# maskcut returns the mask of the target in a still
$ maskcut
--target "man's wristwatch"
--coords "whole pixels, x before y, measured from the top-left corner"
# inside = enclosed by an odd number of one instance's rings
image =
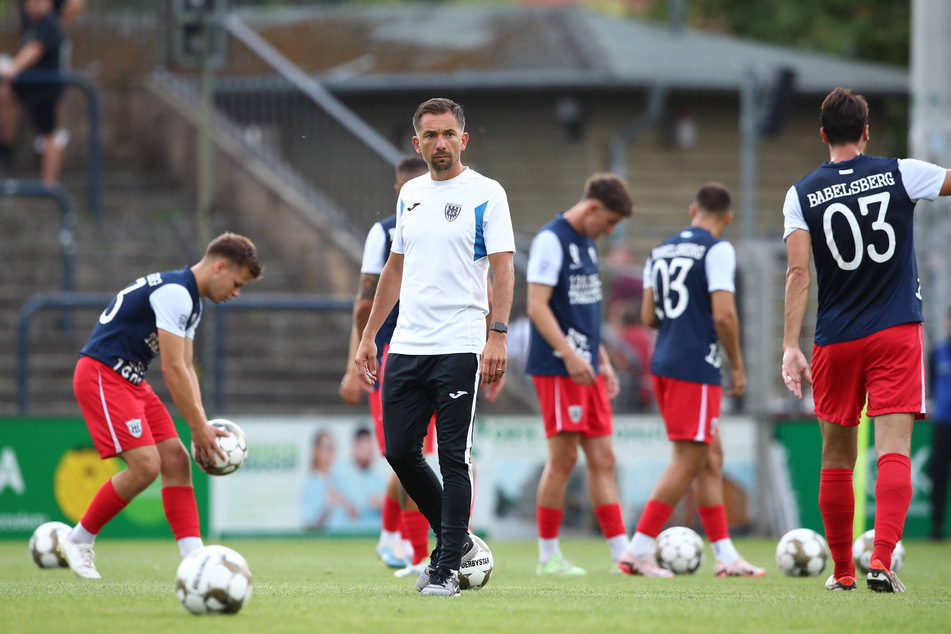
[[[507,333],[507,324],[500,322],[495,322],[491,324],[489,331],[495,331],[503,334]]]

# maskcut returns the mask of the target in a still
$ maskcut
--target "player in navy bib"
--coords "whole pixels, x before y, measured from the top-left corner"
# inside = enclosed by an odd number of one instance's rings
[[[356,405],[363,393],[367,392],[380,454],[385,455],[382,409],[382,382],[387,351],[399,313],[399,302],[395,305],[378,332],[375,340],[381,380],[374,386],[369,386],[362,381],[353,360],[369,316],[380,275],[389,256],[396,228],[396,214],[375,223],[369,232],[365,243],[361,269],[360,290],[354,304],[354,318],[346,370],[339,391],[342,400],[349,405]],[[428,543],[429,525],[412,500],[404,492],[394,472],[388,481],[382,509],[381,532],[376,549],[378,557],[388,567],[401,569],[394,573],[403,576],[419,575],[429,552]],[[397,167],[395,188],[398,195],[405,182],[429,172],[424,160],[415,155],[401,160]],[[435,414],[425,441],[424,452],[428,455],[435,452]]]
[[[191,457],[178,435],[169,412],[144,378],[147,368],[156,355],[161,357],[163,375],[170,393],[190,428],[196,461],[208,465],[216,452],[224,458],[215,437],[228,434],[208,424],[193,363],[193,339],[201,314],[201,297],[220,303],[239,296],[243,287],[262,273],[255,246],[248,238],[227,232],[210,243],[202,260],[190,268],[146,275],[121,290],[101,314],[87,344],[83,347],[74,375],[74,392],[95,445],[103,460],[117,455],[127,467],[103,484],[75,528],[60,542],[61,552],[76,575],[85,578],[100,578],[94,562],[93,544],[102,527],[161,474],[163,509],[183,557],[202,546],[198,512],[191,480]]]
[[[852,590],[857,586],[851,553],[854,501],[852,475],[857,454],[857,427],[866,401],[868,416],[875,417],[875,440],[877,455],[875,542],[867,583],[871,590],[904,593],[904,587],[890,568],[893,549],[901,536],[911,497],[910,442],[914,419],[924,417],[925,395],[921,298],[913,241],[913,218],[916,201],[951,194],[951,171],[918,160],[871,157],[864,154],[869,137],[867,102],[851,90],[837,88],[824,99],[820,113],[822,141],[829,146],[830,160],[791,187],[784,202],[785,238],[788,258],[783,345],[782,379],[793,394],[802,399],[802,380],[812,384],[815,409],[823,435],[819,504],[835,569],[825,584],[829,590]],[[816,332],[811,368],[801,350],[799,340],[811,285],[810,256],[814,259],[818,285]]]
[[[650,552],[654,541],[693,482],[700,519],[716,559],[714,572],[717,577],[762,577],[766,571],[747,562],[738,553],[729,535],[722,488],[723,451],[717,421],[720,414],[722,349],[730,363],[732,387],[728,394],[736,397],[744,392],[746,381],[739,339],[739,324],[735,304],[735,252],[731,245],[719,236],[733,218],[729,190],[716,182],[703,185],[690,207],[691,226],[674,235],[653,250],[644,270],[644,298],[641,314],[642,322],[659,330],[651,366],[652,380],[660,411],[674,448],[671,462],[652,489],[635,533],[617,567],[626,574],[666,577],[674,574],[657,566]]]
[[[613,428],[610,402],[619,392],[618,380],[600,339],[602,290],[595,239],[612,231],[618,222],[631,215],[633,205],[627,184],[614,174],[595,174],[586,181],[580,202],[544,226],[532,242],[528,267],[528,311],[531,323],[526,373],[532,376],[539,397],[548,445],[548,458],[537,489],[537,519],[539,542],[539,561],[536,574],[582,575],[586,572],[561,556],[558,537],[562,519],[566,485],[575,465],[579,446],[585,452],[587,473],[595,514],[615,562],[622,553],[627,539],[614,474],[615,457],[611,441]]]

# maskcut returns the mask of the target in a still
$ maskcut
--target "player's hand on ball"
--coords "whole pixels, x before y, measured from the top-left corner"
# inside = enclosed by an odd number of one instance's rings
[[[226,431],[206,423],[197,432],[193,430],[192,435],[192,441],[194,448],[194,456],[196,461],[203,467],[212,467],[215,463],[214,454],[217,454],[222,460],[226,460],[227,457],[219,446],[216,439],[219,436],[226,436],[230,434]]]

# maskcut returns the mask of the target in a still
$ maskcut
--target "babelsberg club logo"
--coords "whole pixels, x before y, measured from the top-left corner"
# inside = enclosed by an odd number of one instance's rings
[[[444,214],[447,220],[451,222],[455,220],[460,214],[463,207],[459,204],[447,203],[445,207]]]

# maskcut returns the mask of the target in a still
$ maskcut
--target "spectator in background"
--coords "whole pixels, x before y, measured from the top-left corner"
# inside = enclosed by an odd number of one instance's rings
[[[631,405],[637,410],[645,410],[653,403],[653,388],[650,370],[651,358],[653,351],[655,336],[653,331],[642,323],[640,315],[640,301],[636,307],[626,310],[622,317],[622,328],[620,334],[621,340],[629,346],[629,351],[634,354],[628,369],[631,393],[629,396]]]
[[[62,94],[61,84],[37,83],[28,80],[33,73],[51,73],[59,70],[62,36],[53,0],[23,0],[24,26],[21,38],[21,48],[10,60],[0,66],[0,155],[10,157],[18,128],[21,107],[26,108],[42,139],[41,177],[46,184],[58,183],[65,148],[69,137],[65,129],[57,128],[56,109]]]
[[[343,528],[351,521],[359,516],[358,508],[344,493],[343,487],[334,473],[333,466],[336,455],[336,442],[330,431],[322,430],[315,435],[312,445],[311,470],[306,480],[302,493],[301,504],[302,522],[306,530],[322,530]]]
[[[333,470],[337,475],[336,480],[343,488],[344,495],[354,506],[357,515],[348,521],[348,527],[369,530],[378,528],[380,525],[386,481],[373,467],[376,450],[375,442],[369,429],[361,427],[355,432],[350,462],[339,465],[339,469]]]
[[[946,338],[937,345],[931,354],[928,375],[931,381],[931,389],[934,401],[934,409],[929,417],[933,424],[933,438],[929,474],[932,480],[931,502],[932,506],[932,528],[931,535],[933,539],[940,540],[944,538],[944,521],[947,498],[947,487],[951,462],[951,338]],[[951,311],[948,312],[947,329],[951,337]]]

